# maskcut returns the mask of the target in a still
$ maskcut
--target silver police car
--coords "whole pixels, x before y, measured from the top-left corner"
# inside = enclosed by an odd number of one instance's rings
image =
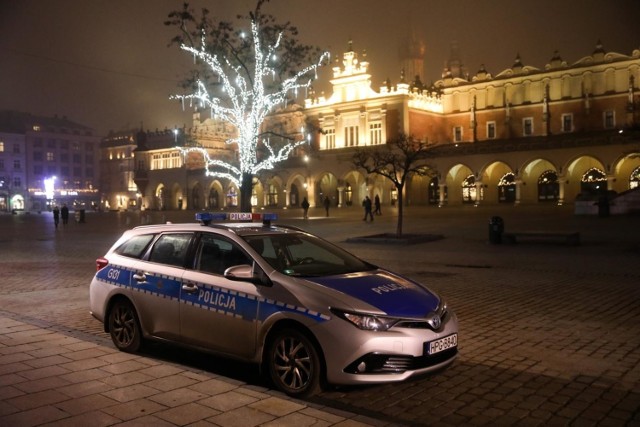
[[[440,296],[414,281],[366,262],[327,241],[295,227],[272,224],[270,214],[263,214],[263,223],[245,221],[255,219],[259,214],[229,214],[233,223],[218,223],[218,214],[199,213],[200,223],[140,226],[125,232],[103,257],[97,259],[97,272],[90,285],[90,308],[92,315],[104,324],[116,347],[123,351],[136,352],[146,339],[171,342],[246,361],[258,363],[276,388],[292,396],[304,397],[318,392],[324,384],[353,384],[401,381],[414,375],[438,370],[452,363],[457,355],[458,322],[455,315]]]

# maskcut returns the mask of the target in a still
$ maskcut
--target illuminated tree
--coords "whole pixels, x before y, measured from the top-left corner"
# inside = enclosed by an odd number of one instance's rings
[[[353,156],[352,162],[356,168],[362,169],[369,174],[381,175],[391,181],[397,190],[398,198],[397,202],[398,210],[398,219],[396,233],[398,237],[402,236],[403,218],[403,191],[408,180],[412,175],[427,176],[432,176],[435,172],[424,163],[425,159],[429,157],[429,150],[427,144],[401,133],[398,137],[388,140],[386,144],[378,146],[362,148],[357,149]]]
[[[285,41],[284,34],[297,35],[297,30],[289,24],[277,25],[273,17],[261,14],[260,9],[265,0],[259,0],[255,11],[249,14],[250,31],[248,35],[241,31],[234,31],[231,23],[219,22],[216,26],[208,17],[208,11],[203,10],[201,20],[198,24],[187,4],[182,11],[172,13],[167,25],[179,25],[183,33],[173,41],[179,42],[181,49],[192,54],[199,67],[185,85],[193,88],[193,93],[171,97],[190,105],[209,109],[213,118],[228,122],[235,128],[236,136],[226,142],[237,150],[237,162],[230,162],[220,158],[211,158],[205,148],[188,146],[184,151],[198,151],[206,158],[206,175],[229,179],[240,188],[241,210],[247,211],[252,208],[250,203],[253,179],[260,171],[272,169],[275,164],[288,158],[293,149],[306,141],[287,138],[276,138],[280,143],[273,145],[269,137],[274,134],[264,131],[263,124],[266,116],[278,106],[284,105],[298,95],[298,90],[307,88],[317,76],[317,68],[323,64],[328,54],[321,54],[314,64],[302,67],[302,60],[313,52],[313,48],[299,44],[294,40]],[[195,26],[200,34],[199,43],[193,43],[195,31],[186,31],[187,23]]]

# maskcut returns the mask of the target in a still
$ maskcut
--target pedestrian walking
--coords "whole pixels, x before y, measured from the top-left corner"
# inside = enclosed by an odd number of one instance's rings
[[[324,205],[326,212],[326,217],[330,217],[329,216],[330,200],[328,196],[325,196],[324,201]]]
[[[54,205],[53,210],[53,215],[55,228],[57,229],[58,227],[60,216],[60,211],[58,207]]]
[[[374,200],[374,205],[375,209],[373,213],[377,215],[381,215],[381,204],[379,196],[376,193]]]
[[[367,218],[370,217],[372,222],[373,222],[374,218],[372,212],[372,202],[368,195],[366,196],[362,204],[364,208],[364,216],[363,221],[367,221]]]
[[[63,205],[60,212],[63,225],[64,226],[66,226],[68,224],[69,216],[69,210],[66,204],[63,204]]]
[[[301,205],[303,209],[303,218],[306,219],[308,218],[308,212],[310,205],[306,197],[304,197],[302,202]]]

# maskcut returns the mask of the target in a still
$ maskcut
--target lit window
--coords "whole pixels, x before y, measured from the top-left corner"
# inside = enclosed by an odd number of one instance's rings
[[[603,113],[603,125],[605,129],[611,129],[615,128],[615,111],[612,110],[608,110]]]
[[[568,113],[570,114],[563,114],[562,117],[562,132],[572,132],[573,130],[573,114]]]
[[[335,128],[329,128],[325,129],[324,137],[325,145],[325,149],[334,149],[335,147]]]
[[[382,143],[382,123],[380,122],[374,122],[370,123],[370,144],[374,145],[378,145]]]
[[[52,152],[47,152],[46,155],[46,160],[50,162],[53,161],[54,161],[54,153]]]
[[[453,128],[453,136],[454,142],[460,142],[462,141],[463,133],[463,129],[461,126],[457,126]]]
[[[4,142],[0,141],[0,152],[4,152]]]
[[[359,144],[359,137],[358,126],[347,126],[349,127],[345,127],[345,146],[358,146]]]
[[[530,118],[524,118],[523,121],[523,136],[529,136],[533,135],[533,119],[529,117]]]
[[[492,121],[493,122],[487,122],[487,139],[495,139],[496,137],[496,123]]]

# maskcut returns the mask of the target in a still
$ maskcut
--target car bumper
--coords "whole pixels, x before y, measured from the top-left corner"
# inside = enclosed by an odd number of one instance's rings
[[[330,384],[353,384],[395,382],[405,380],[410,377],[440,370],[452,363],[457,358],[458,352],[457,346],[432,355],[425,354],[426,343],[458,333],[458,323],[455,314],[450,313],[442,327],[436,332],[429,329],[395,328],[385,332],[362,331],[340,319],[333,319],[323,332],[318,334],[323,348],[327,371],[327,379]],[[340,334],[328,332],[337,330],[346,332]],[[333,324],[340,321],[344,324]]]

